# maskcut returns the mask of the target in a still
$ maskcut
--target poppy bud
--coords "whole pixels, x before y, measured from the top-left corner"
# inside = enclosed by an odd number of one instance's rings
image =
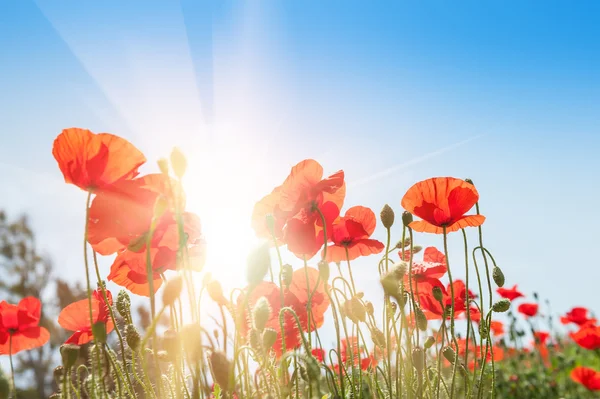
[[[341,309],[341,314],[349,319],[356,325],[359,321],[355,316],[352,310],[351,301],[352,300],[348,300],[348,301],[343,302],[340,311]]]
[[[284,264],[282,267],[281,272],[281,277],[282,281],[286,288],[290,286],[291,282],[292,282],[293,272],[292,266],[288,264]]]
[[[63,366],[66,370],[70,370],[74,365],[78,359],[80,351],[80,346],[73,344],[64,344],[60,346],[60,351],[62,359]]]
[[[425,315],[419,306],[415,306],[414,313],[415,311],[415,317],[417,326],[421,331],[425,331],[427,328],[428,321]]]
[[[360,300],[356,296],[350,299],[350,304],[353,316],[359,321],[364,322],[366,321],[366,310],[364,306]]]
[[[186,171],[187,167],[187,160],[183,153],[176,146],[172,151],[170,157],[171,164],[173,168],[174,173],[178,178],[182,178]]]
[[[398,249],[402,249],[407,247],[410,246],[411,242],[410,237],[405,237],[404,241],[400,240],[396,245],[397,250]]]
[[[381,283],[383,289],[385,294],[391,297],[397,298],[399,291],[399,287],[398,278],[393,273],[388,273],[381,277],[380,283]]]
[[[495,266],[494,266],[492,275],[494,281],[498,287],[503,287],[504,283],[505,283],[505,279],[504,275],[502,271],[499,267]]]
[[[99,321],[93,324],[92,329],[93,334],[95,342],[98,343],[106,343],[107,335],[106,326],[104,322]]]
[[[205,287],[208,294],[211,299],[212,300],[216,303],[223,306],[223,302],[226,301],[226,300],[223,294],[223,290],[221,285],[219,281],[215,280],[211,280]]]
[[[227,358],[225,353],[217,351],[213,351],[209,357],[209,363],[212,370],[214,379],[216,383],[220,386],[223,391],[228,392],[229,388],[229,384],[230,362]]]
[[[376,327],[375,327],[370,330],[371,335],[371,338],[374,344],[379,347],[384,348],[386,347],[386,339],[384,333]]]
[[[489,331],[486,324],[485,323],[481,323],[479,326],[479,332],[482,339],[488,339],[489,337]]]
[[[445,359],[449,361],[452,364],[454,364],[455,360],[456,357],[455,352],[450,346],[445,346],[447,347],[443,348],[442,353]]]
[[[257,284],[262,281],[271,266],[271,261],[269,248],[268,244],[265,242],[254,248],[247,257],[247,264],[246,275],[248,283],[251,285]]]
[[[125,338],[128,345],[131,349],[135,351],[139,347],[140,339],[141,341],[140,335],[136,328],[133,324],[129,324],[125,326]]]
[[[131,318],[130,310],[131,306],[131,301],[129,296],[125,290],[120,290],[117,296],[116,306],[117,310],[122,317],[126,320],[130,320]]]
[[[365,301],[365,308],[368,315],[373,316],[374,314],[374,308],[373,304],[369,301]]]
[[[392,320],[394,317],[397,309],[397,305],[395,302],[389,301],[388,302],[386,308],[385,306],[386,311],[386,315],[389,320]]]
[[[404,226],[409,227],[409,224],[413,222],[413,216],[410,212],[406,211],[405,210],[402,214],[402,221]]]
[[[252,315],[254,326],[258,331],[263,331],[270,317],[272,312],[271,307],[268,301],[265,297],[260,297],[255,304],[252,310]]]
[[[414,347],[412,353],[412,359],[413,365],[419,374],[421,374],[424,368],[425,364],[424,350],[423,349],[419,347]]]
[[[248,342],[253,349],[258,350],[260,347],[261,342],[260,341],[260,335],[258,331],[253,328],[249,330],[248,337]]]
[[[408,270],[408,266],[406,262],[402,262],[395,263],[393,266],[392,272],[397,279],[400,280],[405,276]]]
[[[321,279],[325,282],[329,282],[328,281],[330,277],[330,268],[329,263],[324,260],[321,260],[318,264],[319,275]]]
[[[168,160],[165,158],[160,158],[157,162],[159,169],[161,172],[163,174],[168,176],[169,174],[169,167]]]
[[[424,344],[424,348],[427,349],[431,348],[434,344],[435,343],[435,339],[433,336],[429,336],[425,341]]]
[[[433,296],[436,300],[441,302],[443,299],[443,294],[441,288],[437,286],[435,286],[434,288],[433,286],[432,292]]]
[[[394,212],[391,207],[387,204],[386,203],[380,213],[380,218],[383,225],[386,229],[387,229],[391,228],[394,222],[395,216]]]
[[[492,309],[494,312],[501,313],[505,312],[509,309],[511,304],[510,300],[506,299],[500,299],[500,300],[493,304]]]
[[[175,302],[179,297],[181,293],[183,286],[183,281],[182,276],[178,275],[173,278],[167,281],[166,285],[163,291],[162,299],[164,306],[173,306]]]
[[[265,350],[269,350],[275,343],[277,339],[277,335],[278,335],[276,331],[270,328],[265,328],[265,329],[262,334],[262,340],[263,348],[265,348]]]
[[[419,253],[423,248],[422,246],[415,245],[412,249],[412,253],[415,254]]]
[[[64,367],[62,366],[58,366],[54,369],[53,374],[53,376],[56,383],[59,387],[61,384],[61,382],[63,377],[64,371]]]

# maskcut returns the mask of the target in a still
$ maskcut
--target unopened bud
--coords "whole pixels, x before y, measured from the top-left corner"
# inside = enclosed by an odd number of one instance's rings
[[[275,343],[277,339],[277,332],[274,330],[270,328],[265,328],[265,329],[262,334],[262,340],[263,346],[265,350],[269,350]]]
[[[413,216],[410,212],[406,211],[405,210],[402,214],[402,221],[404,225],[404,226],[409,227],[410,223],[414,222],[413,221]]]
[[[375,345],[381,348],[385,348],[386,346],[386,339],[384,333],[380,330],[375,327],[370,330],[372,340]]]
[[[437,286],[435,286],[434,288],[433,286],[432,292],[433,296],[436,300],[441,302],[443,299],[443,294],[441,288]]]
[[[405,239],[404,240],[400,240],[396,245],[397,250],[398,249],[402,249],[407,247],[410,246],[411,242],[410,237],[405,237]]]
[[[187,167],[187,160],[183,153],[176,147],[172,151],[170,157],[171,164],[175,175],[179,178],[183,177],[186,171]]]
[[[414,308],[415,314],[416,324],[419,330],[424,331],[427,329],[427,325],[428,323],[427,319],[425,315],[419,306],[415,306],[415,310]]]
[[[319,275],[322,281],[327,282],[329,281],[330,275],[330,268],[329,263],[324,260],[321,260],[318,264]]]
[[[374,314],[374,308],[373,304],[369,301],[365,301],[365,308],[368,315],[373,316]]]
[[[95,342],[98,344],[102,344],[106,343],[107,335],[106,326],[104,322],[99,321],[93,324],[92,329],[93,334]]]
[[[117,310],[122,317],[126,320],[130,320],[131,318],[130,310],[131,306],[131,302],[130,298],[128,294],[125,290],[120,290],[117,296],[116,306]]]
[[[408,270],[408,264],[405,262],[400,261],[402,262],[395,263],[393,266],[392,272],[397,279],[400,280],[405,276]]]
[[[284,264],[281,269],[281,277],[282,281],[286,288],[289,287],[292,281],[293,275],[293,270],[292,266],[288,264]]]
[[[445,359],[449,361],[452,364],[454,364],[455,360],[456,357],[455,352],[451,347],[447,346],[443,348],[442,353]]]
[[[53,376],[56,383],[59,387],[61,384],[61,382],[63,377],[64,371],[64,367],[62,366],[58,366],[54,369],[53,374]]]
[[[502,271],[499,267],[495,266],[494,266],[492,275],[494,281],[498,287],[503,287],[504,283],[505,283],[505,279],[504,275]]]
[[[128,345],[131,349],[135,351],[139,346],[141,339],[140,335],[136,328],[133,324],[129,324],[125,326],[125,338]]]
[[[366,310],[364,306],[360,300],[356,296],[350,299],[350,304],[352,313],[357,320],[363,322],[367,321],[366,320]]]
[[[230,362],[227,358],[225,353],[217,351],[213,351],[209,357],[209,363],[212,370],[215,381],[221,388],[225,392],[229,392],[229,384]]]
[[[424,368],[425,364],[425,360],[424,351],[423,349],[419,347],[415,347],[412,352],[412,359],[413,365],[419,374],[421,374]]]
[[[271,261],[269,247],[266,241],[260,245],[254,248],[247,257],[247,267],[246,272],[247,282],[251,285],[257,284],[262,281],[271,266]]]
[[[419,253],[423,248],[422,246],[416,245],[412,247],[412,253],[415,254]]]
[[[493,304],[492,309],[494,312],[501,313],[505,312],[509,309],[511,304],[510,300],[506,299],[500,299],[500,300]]]
[[[482,339],[488,339],[489,337],[489,331],[487,325],[484,323],[480,323],[479,328],[479,332]]]
[[[167,281],[166,285],[163,291],[162,299],[164,306],[173,306],[175,302],[179,297],[182,291],[183,285],[183,280],[181,275],[177,275],[171,279]]]
[[[392,273],[388,273],[381,277],[380,281],[385,294],[391,297],[397,298],[399,294],[399,285],[398,278]]]
[[[435,343],[435,339],[433,336],[429,336],[425,341],[424,344],[424,348],[427,349],[431,348],[434,344]]]
[[[380,213],[380,218],[383,225],[386,229],[389,229],[393,225],[395,217],[394,211],[392,209],[388,204],[385,204],[383,208]]]
[[[78,359],[80,351],[80,346],[73,344],[64,344],[60,346],[60,351],[62,359],[63,366],[66,370],[70,370],[75,364]]]
[[[161,172],[163,174],[168,176],[169,172],[169,167],[168,160],[165,158],[160,158],[157,162],[159,169]]]
[[[263,331],[271,315],[272,310],[270,305],[268,301],[265,297],[262,297],[257,300],[252,310],[252,315],[254,327],[259,331]]]

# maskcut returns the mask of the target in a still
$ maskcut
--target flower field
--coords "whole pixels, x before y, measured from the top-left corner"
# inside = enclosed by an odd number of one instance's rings
[[[493,249],[508,244],[484,241],[486,224],[485,196],[470,179],[435,177],[414,183],[401,198],[391,198],[381,211],[346,202],[346,177],[343,170],[325,172],[318,162],[308,158],[292,167],[286,179],[256,203],[248,221],[261,243],[248,256],[244,271],[246,284],[230,291],[204,270],[207,247],[202,228],[202,217],[186,210],[186,156],[175,148],[168,159],[149,160],[131,143],[118,136],[71,127],[60,132],[51,150],[65,182],[87,192],[81,242],[71,243],[84,251],[79,277],[86,282],[87,297],[62,308],[56,323],[69,334],[56,357],[53,398],[524,398],[595,398],[600,390],[600,324],[588,308],[575,306],[567,314],[555,315],[543,297],[523,295],[517,276],[505,276]],[[0,380],[0,398],[20,397],[12,360],[48,343],[52,333],[39,323],[45,304],[38,298],[29,296],[16,303],[0,302],[0,354],[9,358],[12,372]],[[366,257],[373,277],[381,282],[378,295],[370,297],[353,274],[353,261]],[[141,299],[149,306],[150,320],[142,329],[132,310],[132,300]],[[459,259],[447,249],[449,235],[463,240],[464,252]],[[425,235],[434,236],[438,244],[423,248],[419,243]],[[141,175],[137,170],[146,163],[155,164],[155,173]],[[283,250],[296,256],[291,265],[282,261]],[[98,264],[102,256],[113,261],[109,271]],[[122,288],[112,293],[106,286],[107,280]],[[378,224],[385,228],[385,236],[374,235]]]

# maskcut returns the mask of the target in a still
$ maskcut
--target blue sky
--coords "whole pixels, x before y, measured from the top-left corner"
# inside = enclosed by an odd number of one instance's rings
[[[597,308],[597,239],[600,159],[600,27],[597,23],[600,5],[595,1],[466,2],[276,2],[108,1],[102,2],[9,0],[0,4],[0,121],[2,125],[0,205],[14,216],[24,211],[31,216],[41,247],[51,255],[61,276],[83,280],[81,240],[85,195],[73,186],[66,186],[51,154],[52,141],[63,128],[75,126],[118,134],[132,140],[151,160],[144,171],[155,171],[155,161],[177,144],[189,155],[191,166],[188,184],[190,207],[202,216],[211,250],[209,267],[219,276],[241,275],[246,250],[252,243],[249,216],[253,203],[281,182],[294,163],[313,156],[331,173],[344,168],[349,186],[347,205],[366,205],[377,211],[387,202],[400,213],[400,198],[413,182],[433,176],[471,177],[481,194],[485,241],[506,274],[507,283],[549,299],[557,313],[579,304]],[[378,289],[375,259],[357,261],[355,273],[368,292]],[[453,263],[460,267],[462,244],[458,235],[450,240]],[[422,235],[416,243],[441,246],[441,237]],[[111,259],[103,260],[106,273]]]

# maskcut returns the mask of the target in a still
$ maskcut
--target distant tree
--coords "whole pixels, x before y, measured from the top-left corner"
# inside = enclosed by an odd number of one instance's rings
[[[13,221],[8,221],[5,213],[0,210],[0,300],[16,303],[26,296],[33,296],[42,299],[42,316],[40,325],[48,329],[51,337],[49,344],[36,349],[19,353],[15,357],[16,364],[15,371],[18,386],[25,381],[31,381],[30,387],[19,389],[19,398],[48,398],[54,385],[53,370],[60,361],[58,357],[60,345],[68,338],[68,334],[57,325],[56,320],[60,309],[73,302],[86,296],[85,291],[79,284],[71,285],[53,275],[53,266],[49,257],[41,254],[36,246],[36,240],[27,218],[23,216]]]

